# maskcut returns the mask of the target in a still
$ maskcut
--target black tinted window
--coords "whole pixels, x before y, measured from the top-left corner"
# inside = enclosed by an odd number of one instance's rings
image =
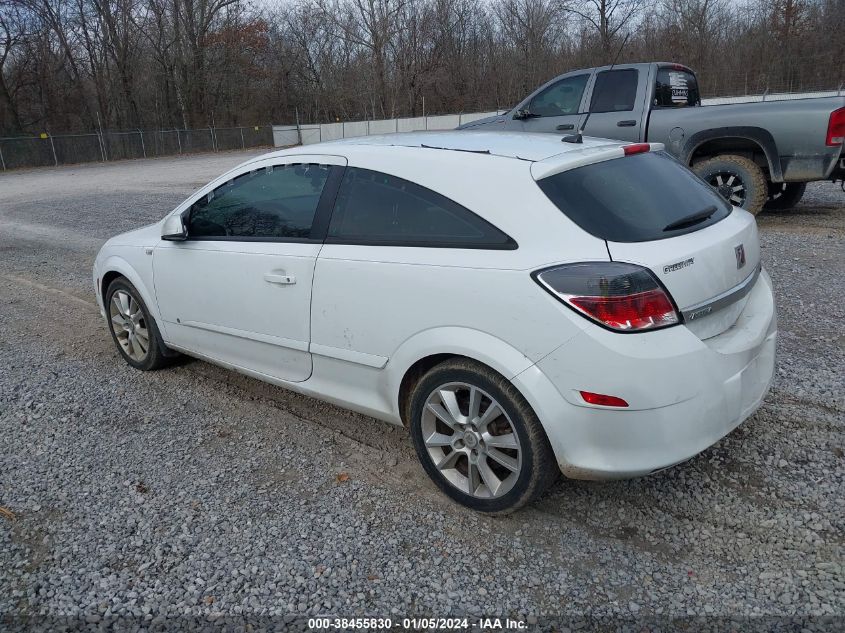
[[[432,246],[449,246],[459,248],[515,248],[516,244],[506,235],[478,216],[440,194],[406,180],[382,173],[358,168],[348,168],[339,190],[328,236],[336,241],[359,243]]]
[[[658,69],[655,91],[654,105],[660,107],[682,107],[699,105],[700,100],[697,81],[693,74],[685,70],[668,67],[663,67]]]
[[[590,111],[599,113],[604,112],[629,111],[634,109],[638,80],[638,71],[634,69],[625,69],[621,70],[606,71],[598,73],[592,95]]]
[[[538,181],[539,186],[556,206],[583,229],[599,238],[619,242],[634,242],[661,239],[698,230],[721,220],[730,213],[731,208],[718,193],[669,155],[662,152],[649,152],[592,164],[553,175]],[[702,218],[712,211],[707,220]]]
[[[543,117],[568,115],[578,113],[580,104],[589,75],[585,74],[566,78],[547,88],[532,99],[529,110],[532,114]]]
[[[311,164],[298,164],[263,168],[239,176],[223,185],[192,205],[189,220],[188,237],[308,238],[321,194],[330,170],[330,166]]]

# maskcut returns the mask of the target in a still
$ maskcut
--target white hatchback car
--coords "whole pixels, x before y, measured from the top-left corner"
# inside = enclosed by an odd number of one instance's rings
[[[181,352],[408,428],[427,475],[451,498],[478,511],[498,513],[514,510],[538,496],[560,471],[573,478],[602,479],[644,475],[688,459],[720,439],[756,410],[769,388],[774,368],[776,317],[770,278],[761,268],[756,220],[747,212],[733,207],[658,146],[587,139],[576,145],[553,136],[487,132],[443,132],[371,137],[283,150],[250,160],[203,187],[157,224],[117,236],[105,243],[94,264],[95,291],[118,350],[133,368],[156,369]]]

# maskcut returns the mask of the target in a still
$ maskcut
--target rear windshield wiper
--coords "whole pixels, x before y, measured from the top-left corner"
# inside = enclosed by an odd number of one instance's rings
[[[717,210],[717,206],[713,205],[699,211],[693,213],[669,224],[663,228],[664,232],[687,227],[704,221],[710,218]]]

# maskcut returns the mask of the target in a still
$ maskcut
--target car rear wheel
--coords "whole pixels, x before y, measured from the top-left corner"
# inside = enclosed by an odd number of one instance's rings
[[[157,326],[135,287],[124,278],[118,278],[109,285],[106,294],[106,306],[108,326],[116,347],[127,363],[137,369],[145,371],[155,370],[167,365],[168,358],[164,354]]]
[[[434,367],[417,383],[411,396],[410,421],[412,439],[418,456],[427,474],[446,495],[470,509],[491,514],[505,514],[516,510],[539,497],[557,477],[559,472],[553,452],[541,424],[532,409],[515,387],[500,374],[481,364],[465,359],[453,359]]]
[[[801,200],[806,189],[806,183],[776,183],[768,182],[768,199],[764,206],[765,210],[785,210],[790,209],[797,205]]]
[[[761,168],[751,160],[742,156],[725,154],[695,164],[692,168],[695,173],[709,184],[724,198],[733,205],[744,209],[755,215],[761,211],[768,195],[768,189],[765,177]]]

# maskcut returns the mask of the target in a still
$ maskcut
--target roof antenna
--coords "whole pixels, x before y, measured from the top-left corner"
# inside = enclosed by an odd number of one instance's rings
[[[588,111],[583,123],[576,134],[564,136],[561,140],[568,143],[581,144],[583,141],[583,134],[592,111]],[[618,60],[620,55],[630,36],[630,31],[626,36],[619,48],[613,62],[606,72],[612,71]],[[591,99],[591,103],[595,100],[596,92]],[[598,81],[598,72],[596,75],[596,84]]]

